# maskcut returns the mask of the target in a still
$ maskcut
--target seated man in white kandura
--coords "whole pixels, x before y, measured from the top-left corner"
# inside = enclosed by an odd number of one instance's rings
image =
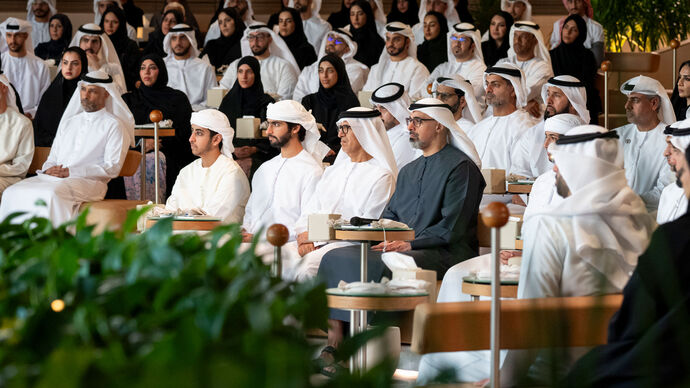
[[[276,223],[284,224],[290,232],[289,242],[295,240],[295,225],[314,192],[315,188],[323,173],[323,168],[320,161],[325,155],[322,151],[329,151],[328,147],[319,141],[320,136],[314,117],[298,102],[291,100],[284,100],[267,106],[267,119],[268,125],[267,134],[271,147],[280,149],[280,154],[261,165],[255,173],[252,180],[253,190],[246,207],[243,225],[243,242],[250,242],[256,233],[267,228]]]
[[[332,249],[350,244],[346,242],[326,243],[308,241],[308,215],[313,214],[340,214],[346,221],[355,216],[366,218],[378,219],[394,191],[398,171],[394,155],[379,112],[368,108],[352,108],[341,113],[338,122],[338,133],[342,147],[333,165],[326,169],[302,215],[296,224],[297,241],[286,245],[285,266],[284,277],[301,281],[313,278],[316,274],[323,255]]]
[[[676,175],[676,181],[666,186],[663,190],[660,197],[658,210],[656,219],[658,224],[662,224],[673,221],[687,213],[688,201],[681,183],[680,177],[683,173],[682,168],[685,157],[685,151],[690,143],[690,118],[686,118],[685,120],[677,122],[667,127],[665,131],[667,144],[664,155],[671,170]]]
[[[192,114],[191,121],[192,132],[189,140],[192,153],[199,158],[188,165],[181,170],[173,187],[172,192],[165,205],[166,210],[196,215],[202,214],[220,218],[225,223],[237,223],[242,221],[246,205],[250,192],[249,183],[246,176],[239,165],[233,160],[232,153],[234,149],[232,145],[234,131],[227,118],[222,112],[212,109],[207,109]]]
[[[121,98],[119,89],[113,82],[112,77],[101,71],[89,72],[82,78],[61,119],[49,156],[36,177],[31,177],[9,187],[3,194],[3,200],[0,206],[0,220],[14,212],[28,212],[24,217],[14,218],[16,222],[33,215],[49,218],[56,226],[74,218],[83,202],[98,201],[104,198],[109,180],[118,176],[123,164],[129,147],[134,145],[134,119],[127,106]]]
[[[33,128],[30,120],[20,113],[17,108],[15,95],[6,77],[0,71],[0,187],[0,200],[5,189],[11,185],[18,182],[25,177],[31,163],[34,152]]]

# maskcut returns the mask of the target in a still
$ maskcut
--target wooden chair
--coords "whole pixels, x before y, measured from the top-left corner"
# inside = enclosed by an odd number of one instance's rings
[[[611,317],[620,307],[622,300],[622,294],[600,296],[504,300],[501,301],[501,314],[500,339],[501,349],[521,349],[555,347],[595,346],[606,343],[608,323]],[[485,350],[490,348],[490,301],[473,302],[439,303],[418,305],[415,310],[411,350],[419,354],[460,351]]]
[[[96,226],[95,232],[100,232],[108,228],[115,229],[119,228],[125,220],[128,211],[134,209],[138,205],[147,203],[144,201],[140,201],[116,199],[109,199],[100,201],[84,203],[80,206],[80,212],[89,206],[90,211],[87,217],[87,223]],[[139,167],[142,156],[139,151],[129,150],[126,155],[124,163],[119,176],[133,176]],[[51,147],[35,147],[34,155],[28,172],[35,175],[35,171],[41,169],[47,159],[50,152]]]
[[[83,203],[80,207],[80,211],[90,208],[87,218],[87,223],[96,226],[94,232],[98,233],[107,229],[117,229],[126,221],[127,212],[136,208],[136,206],[147,203],[147,201],[119,199],[105,199],[101,201]],[[122,177],[134,175],[139,167],[142,155],[139,151],[129,150],[127,154],[119,175]]]

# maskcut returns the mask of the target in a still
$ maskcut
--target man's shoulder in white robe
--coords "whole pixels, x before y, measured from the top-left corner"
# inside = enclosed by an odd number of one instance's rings
[[[533,118],[529,113],[522,109],[519,109],[508,115],[502,116],[491,116],[487,117],[472,127],[467,134],[474,144],[481,158],[483,166],[503,169],[510,171],[513,148],[519,139],[526,131],[537,123],[537,119]]]
[[[164,59],[169,76],[168,86],[174,89],[178,89],[187,95],[191,105],[204,105],[206,100],[207,90],[216,86],[217,84],[213,67],[207,62],[198,58],[188,58],[183,60],[179,60],[169,56]]]
[[[41,97],[45,91],[50,85],[50,73],[48,68],[44,61],[34,55],[34,54],[27,52],[25,56],[20,58],[11,56],[9,52],[5,52],[0,56],[1,60],[2,70],[6,75],[8,79],[16,88],[21,100],[24,113],[35,114]]]
[[[270,225],[260,225],[265,222],[282,223],[290,230],[291,239],[295,238],[294,227],[306,204],[314,193],[315,187],[324,172],[320,163],[310,154],[305,150],[290,158],[285,158],[279,155],[264,163],[257,169],[252,180],[252,193],[247,204],[244,219],[243,226],[248,232],[253,234],[257,233],[260,227],[269,227]],[[264,214],[268,212],[272,214]]]
[[[624,162],[626,178],[630,187],[641,196],[650,212],[656,211],[661,193],[663,188],[674,182],[675,178],[669,168],[663,153],[666,146],[665,136],[663,132],[666,125],[660,122],[657,127],[647,132],[640,132],[635,124],[629,124],[615,129],[620,136],[620,143],[624,152]]]
[[[331,25],[326,21],[322,19],[319,15],[314,15],[308,19],[303,21],[304,32],[306,36],[309,43],[317,50],[323,40],[327,32],[331,30]]]
[[[658,224],[661,224],[673,221],[678,218],[686,214],[688,206],[688,200],[682,187],[679,187],[675,182],[666,186],[662,192],[660,197],[658,210],[656,219]]]
[[[246,176],[240,167],[233,159],[221,154],[212,165],[206,168],[202,166],[201,157],[195,160],[181,170],[173,187],[171,195],[166,204],[166,208],[171,210],[201,208],[209,215],[221,218],[225,223],[241,222],[244,214],[244,209],[250,193],[249,183]]]
[[[0,115],[0,199],[5,188],[25,177],[31,163],[34,151],[33,132],[32,122],[25,116],[18,112],[18,110],[12,107],[7,107],[6,111]]]
[[[373,91],[383,84],[391,82],[401,83],[412,99],[416,99],[420,98],[426,94],[426,86],[425,82],[430,74],[425,66],[415,58],[409,56],[402,60],[395,62],[389,60],[381,61],[373,66],[369,73],[367,81],[363,88],[366,91]]]

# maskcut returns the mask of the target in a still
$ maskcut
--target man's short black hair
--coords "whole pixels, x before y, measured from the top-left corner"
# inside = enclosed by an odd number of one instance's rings
[[[296,126],[300,127],[298,134],[298,141],[303,142],[305,138],[306,134],[306,130],[301,124],[295,123],[286,122],[290,131]]]

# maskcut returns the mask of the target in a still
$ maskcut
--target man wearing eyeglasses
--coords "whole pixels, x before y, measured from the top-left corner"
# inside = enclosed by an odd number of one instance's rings
[[[383,252],[399,252],[412,257],[418,267],[435,271],[441,280],[447,269],[457,263],[477,255],[478,244],[476,236],[477,216],[485,182],[481,174],[479,157],[471,141],[457,125],[447,104],[432,98],[425,98],[410,106],[411,115],[406,119],[411,144],[422,151],[423,155],[402,168],[398,177],[394,193],[380,217],[405,223],[415,231],[415,239],[411,241],[388,241],[372,246],[368,254],[368,281],[380,281],[382,276],[392,276],[380,258]],[[359,246],[348,246],[332,250],[323,256],[318,274],[326,283],[327,287],[336,287],[340,281],[352,282],[360,279]],[[349,312],[333,309],[330,314],[328,343],[331,348],[324,349],[324,353],[330,353],[343,337],[343,322],[349,320]],[[322,357],[326,362],[329,356],[322,353]]]
[[[291,99],[300,72],[296,61],[283,39],[264,24],[256,24],[247,28],[241,40],[242,57],[252,55],[259,61],[261,79],[265,92],[273,96],[278,100]],[[237,65],[241,57],[229,64],[220,82],[221,86],[227,89],[231,89],[237,77]]]
[[[434,80],[432,91],[434,97],[449,105],[455,119],[460,128],[467,133],[477,123],[482,120],[482,110],[474,95],[474,89],[470,83],[457,74],[449,77],[440,77]]]
[[[339,28],[328,33],[321,43],[319,54],[319,59],[328,54],[338,55],[344,61],[352,90],[356,94],[361,90],[365,83],[370,69],[362,63],[354,59],[358,48],[357,43],[353,41],[352,35],[348,31]],[[300,102],[304,96],[317,92],[320,85],[318,75],[318,65],[319,61],[316,62],[304,68],[299,76],[293,95],[293,99]]]
[[[481,50],[481,38],[478,29],[473,25],[469,23],[458,23],[453,26],[448,33],[448,61],[437,66],[426,81],[426,85],[432,84],[437,78],[454,74],[458,74],[466,80],[470,82],[474,89],[474,95],[478,98],[483,95],[482,82],[483,73],[486,69]]]
[[[363,90],[368,91],[373,91],[384,83],[395,82],[403,85],[410,96],[414,100],[423,97],[426,93],[426,85],[425,81],[428,77],[429,73],[425,66],[416,59],[416,47],[414,43],[414,36],[410,27],[400,22],[393,22],[386,25],[386,43],[385,50],[381,55],[379,62],[372,67]]]

